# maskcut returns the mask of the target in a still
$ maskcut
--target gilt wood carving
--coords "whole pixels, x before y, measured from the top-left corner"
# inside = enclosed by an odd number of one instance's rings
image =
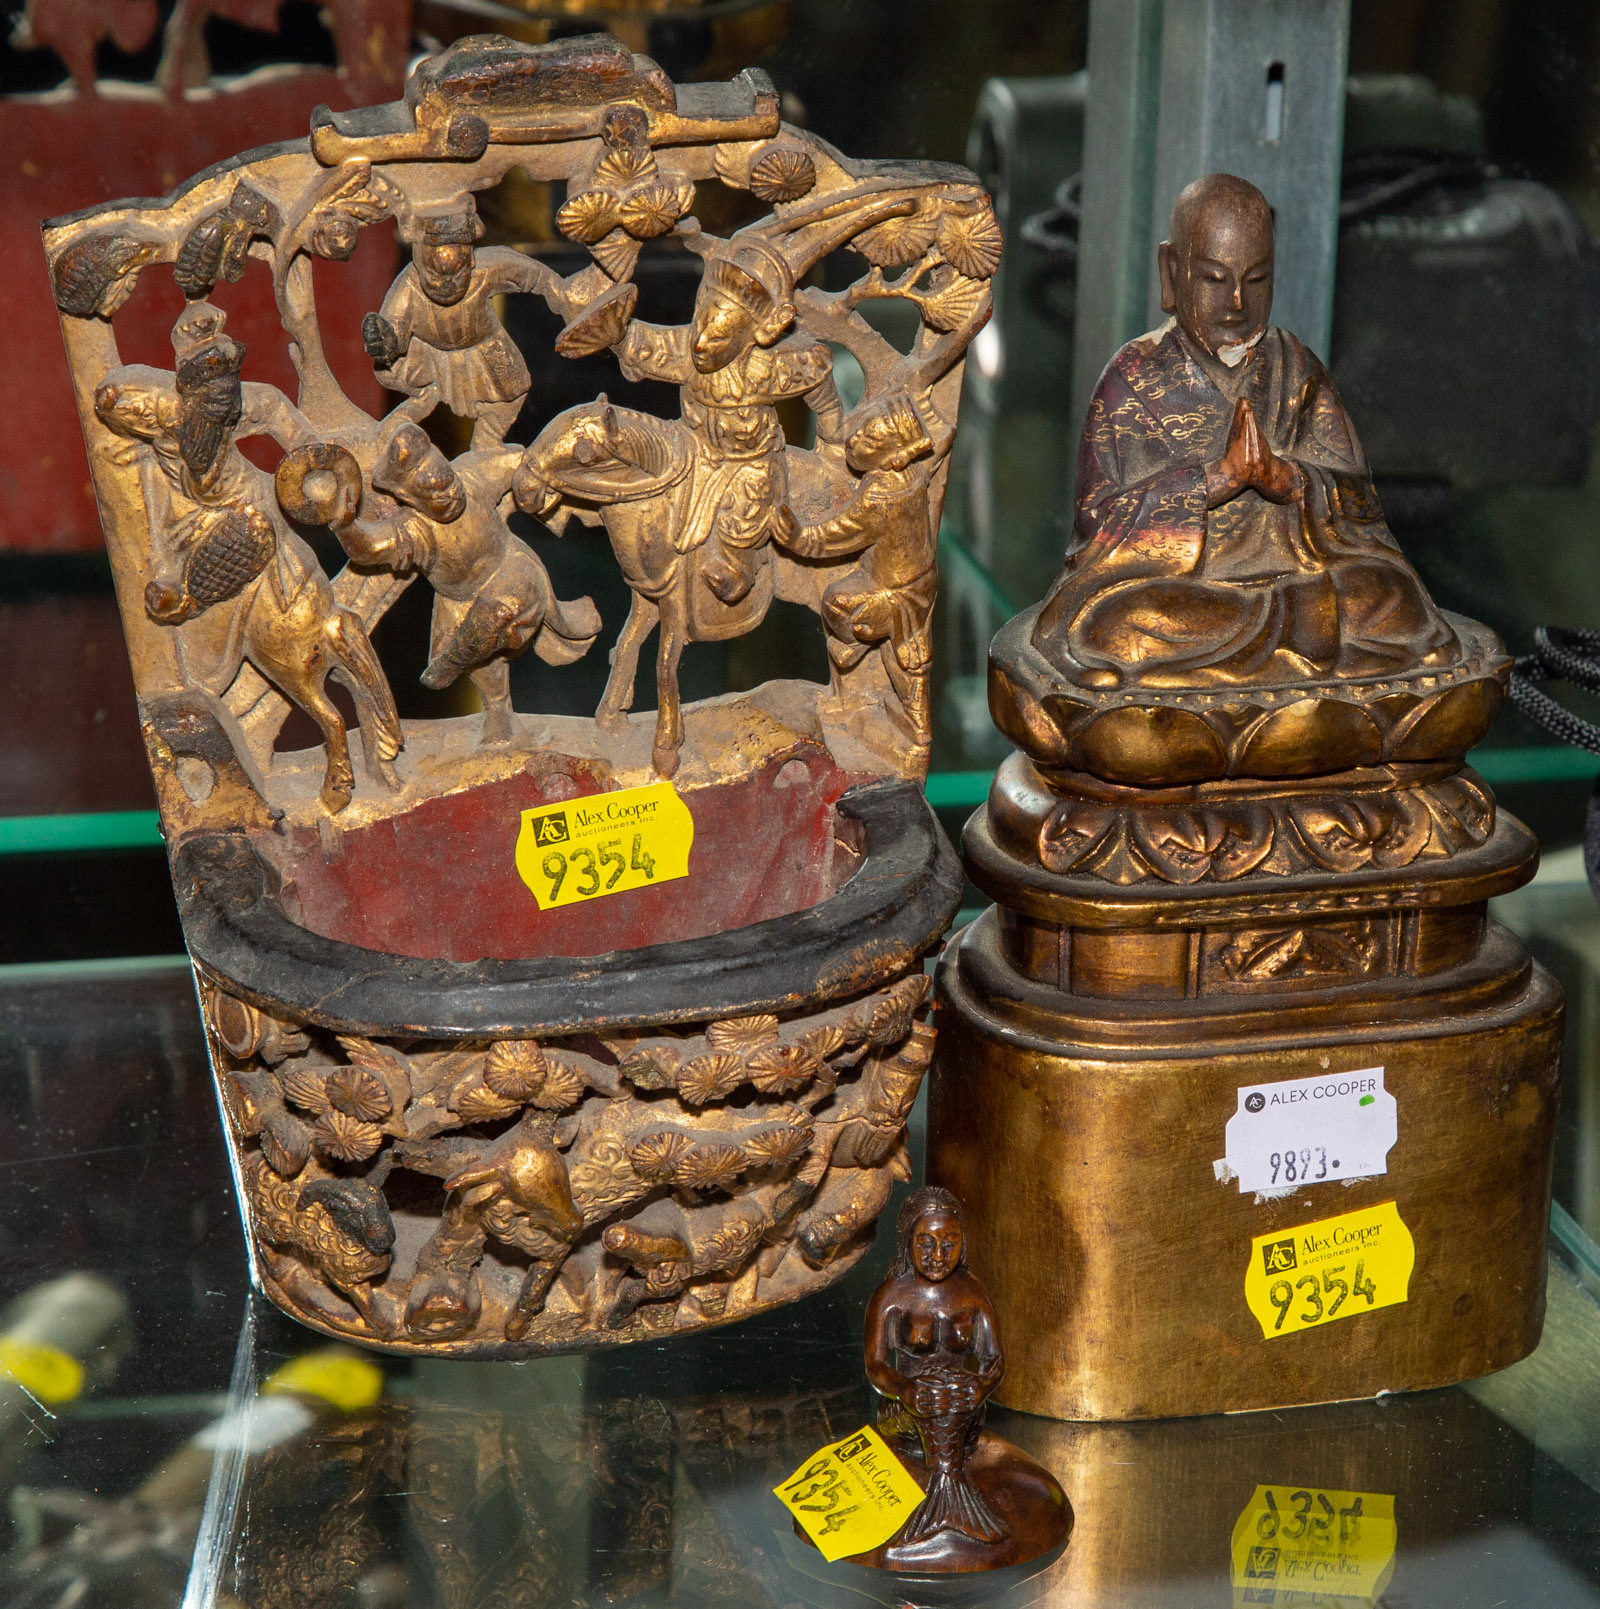
[[[950,943],[940,968],[941,1034],[930,1108],[930,1177],[961,1195],[1013,1357],[998,1400],[1067,1417],[1130,1417],[1266,1407],[1449,1382],[1514,1361],[1536,1342],[1561,1008],[1559,991],[1485,905],[1533,875],[1537,846],[1463,761],[1501,707],[1509,663],[1490,631],[1437,610],[1388,531],[1354,427],[1315,354],[1269,322],[1274,246],[1269,202],[1243,179],[1213,174],[1184,190],[1159,253],[1166,323],[1116,353],[1098,384],[1083,431],[1073,545],[1050,596],[1003,627],[991,645],[990,704],[998,727],[1017,746],[964,835],[968,874],[997,904]],[[1355,1182],[1347,1205],[1299,1188],[1284,1201],[1226,1199],[1214,1166],[1239,1087],[1381,1063],[1404,1116],[1388,1176]],[[1392,1199],[1433,1260],[1405,1306],[1334,1341],[1301,1334],[1265,1349],[1238,1286],[1251,1235]],[[1153,1323],[1138,1291],[1180,1292]],[[1022,1185],[1013,1157],[1031,1144],[1038,1163]]]
[[[1199,782],[1226,776],[1283,777],[1383,763],[1455,760],[1483,735],[1501,702],[1509,664],[1491,632],[1438,611],[1388,531],[1355,430],[1321,364],[1291,333],[1270,325],[1273,253],[1271,210],[1262,194],[1244,181],[1214,174],[1181,196],[1159,258],[1166,324],[1125,346],[1108,364],[1091,401],[1079,455],[1075,542],[1051,595],[1002,631],[993,656],[996,719],[1009,737],[1046,762],[1133,784]]]
[[[263,1284],[280,1304],[321,1327],[410,1348],[490,1353],[639,1338],[755,1312],[801,1295],[846,1252],[852,1262],[896,1180],[910,1177],[903,1129],[931,1053],[932,1030],[917,1021],[927,981],[916,975],[829,1011],[720,1020],[699,1029],[561,1039],[394,1043],[291,1026],[206,983],[203,992],[228,1122],[243,1155],[247,1205],[257,1229]],[[436,1219],[417,1199],[443,1195]]]
[[[738,1317],[824,1284],[859,1256],[904,1159],[903,1126],[931,1051],[920,962],[958,902],[958,872],[924,803],[934,545],[967,343],[987,318],[1001,241],[987,197],[963,169],[851,160],[779,120],[776,94],[760,74],[683,88],[603,35],[531,48],[484,35],[421,63],[395,105],[315,116],[310,136],[206,171],[164,201],[107,206],[46,226],[46,245],[114,570],[178,889],[264,1288],[309,1324],[401,1348],[491,1356],[603,1343]],[[512,862],[522,813],[671,779],[696,826],[688,878],[539,910]],[[828,646],[829,682],[774,684],[686,706],[677,685],[683,647],[751,632],[778,598],[811,611]],[[676,385],[682,412],[668,420],[600,398],[538,424],[529,368],[496,311],[503,296],[537,296],[558,319],[557,354],[615,354],[622,375]],[[411,257],[359,326],[368,364],[395,404],[380,418],[356,404],[331,360],[323,290],[375,230],[396,234]],[[433,591],[425,686],[471,685],[482,715],[402,721],[373,631],[419,577]],[[562,187],[556,223],[588,260],[565,275],[525,251],[482,243],[476,197],[512,173]],[[612,670],[593,719],[516,710],[509,665],[526,651],[559,668],[598,651],[607,637]],[[213,292],[239,279],[269,284],[298,381],[293,394],[258,379]],[[545,564],[556,540],[604,543],[631,593],[626,620],[605,622],[590,597],[562,597]],[[703,277],[690,324],[640,320],[634,272],[644,250],[694,254]],[[122,359],[118,318],[167,273],[183,296],[167,368]],[[723,238],[700,227],[693,201],[706,183],[742,196],[752,221]],[[862,314],[885,299],[913,305],[918,335],[902,352]],[[633,713],[640,654],[654,634],[658,710]],[[320,729],[319,747],[284,753],[279,736],[295,705]],[[862,272],[841,290],[810,283],[822,259],[847,250]],[[447,458],[424,426],[456,419],[467,449]],[[865,384],[847,407],[832,370],[847,352]],[[777,410],[799,402],[811,446],[786,438]],[[354,746],[329,681],[349,692],[360,739]],[[349,561],[330,577],[317,548]]]

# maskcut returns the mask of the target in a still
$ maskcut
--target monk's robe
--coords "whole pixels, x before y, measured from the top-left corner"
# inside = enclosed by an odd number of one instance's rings
[[[1320,362],[1291,333],[1270,326],[1235,369],[1207,356],[1171,321],[1120,349],[1099,381],[1088,415],[1078,465],[1075,548],[1037,620],[1034,645],[1071,678],[1091,671],[1090,684],[1181,688],[1396,674],[1455,662],[1461,647],[1389,533],[1351,422]],[[1304,495],[1279,505],[1248,489],[1212,510],[1206,508],[1206,467],[1226,450],[1237,399],[1249,398],[1265,443],[1304,472]]]

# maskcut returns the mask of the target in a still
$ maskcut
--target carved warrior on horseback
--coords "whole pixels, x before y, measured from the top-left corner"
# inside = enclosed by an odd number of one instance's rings
[[[796,528],[789,502],[787,450],[775,403],[803,396],[826,432],[843,416],[826,344],[803,334],[786,335],[796,320],[795,284],[820,258],[867,228],[911,211],[916,203],[901,195],[878,193],[829,202],[750,226],[726,241],[683,230],[684,242],[707,259],[691,325],[670,327],[631,322],[614,347],[626,378],[663,380],[680,386],[682,418],[672,422],[599,402],[570,409],[554,418],[526,452],[512,484],[519,507],[559,527],[571,516],[603,523],[634,596],[630,614],[612,653],[612,671],[596,717],[603,730],[617,730],[632,706],[639,651],[652,628],[659,626],[657,669],[659,704],[652,757],[661,776],[673,776],[684,735],[676,669],[685,643],[742,636],[762,620],[776,590],[770,542],[784,543]]]
[[[352,798],[354,779],[343,721],[325,688],[330,673],[346,685],[356,705],[368,773],[386,788],[398,786],[392,764],[404,741],[392,696],[361,618],[338,604],[312,550],[281,516],[272,478],[238,451],[238,439],[262,434],[291,449],[312,434],[304,416],[273,386],[240,381],[245,348],[225,334],[223,312],[203,301],[188,308],[174,327],[175,372],[128,364],[113,370],[95,391],[94,408],[99,419],[128,445],[124,455],[138,466],[152,540],[151,575],[143,600],[150,619],[179,629],[179,658],[190,683],[221,699],[247,660],[313,718],[323,734],[327,757],[321,799],[329,812],[340,812]]]

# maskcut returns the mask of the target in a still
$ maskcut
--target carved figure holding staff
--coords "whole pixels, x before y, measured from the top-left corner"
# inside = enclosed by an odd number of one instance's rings
[[[634,321],[615,349],[627,378],[664,380],[681,386],[683,419],[694,440],[694,465],[680,548],[710,544],[700,572],[704,582],[724,604],[738,604],[755,583],[757,550],[785,527],[783,513],[787,500],[785,441],[774,404],[787,398],[815,393],[820,400],[831,377],[831,355],[824,343],[802,336],[781,340],[794,321],[794,271],[780,250],[762,237],[750,234],[709,255],[691,326],[665,328]]]

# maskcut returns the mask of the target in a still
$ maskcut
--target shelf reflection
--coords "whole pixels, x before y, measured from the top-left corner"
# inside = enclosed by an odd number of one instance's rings
[[[762,1318],[678,1340],[514,1365],[392,1360],[350,1351],[330,1374],[326,1343],[247,1295],[240,1240],[186,971],[144,966],[0,979],[0,1089],[8,1122],[0,1133],[0,1329],[67,1352],[84,1367],[77,1397],[43,1404],[0,1378],[0,1607],[12,1609],[562,1609],[604,1604],[836,1609],[896,1601],[891,1583],[830,1571],[796,1542],[770,1487],[872,1413],[860,1361],[862,1310],[892,1251],[887,1236],[838,1286]],[[973,1601],[1006,1609],[1200,1609],[1378,1602],[1391,1609],[1575,1609],[1600,1602],[1600,1256],[1569,1221],[1551,1268],[1546,1337],[1531,1359],[1465,1389],[1290,1412],[1124,1425],[1068,1425],[996,1411],[994,1427],[1058,1473],[1075,1506],[1078,1527],[1064,1556],[1032,1581],[970,1583]],[[1392,1499],[1393,1573],[1381,1556]]]
[[[841,1346],[820,1384],[763,1389],[746,1378],[706,1391],[704,1364],[675,1347],[654,1348],[634,1380],[621,1359],[558,1358],[517,1365],[385,1365],[378,1400],[346,1410],[302,1392],[298,1420],[261,1386],[283,1367],[286,1328],[253,1305],[247,1313],[228,1408],[213,1422],[207,1488],[174,1486],[168,1529],[182,1529],[178,1507],[204,1508],[185,1605],[247,1605],[249,1609],[485,1609],[492,1605],[723,1604],[759,1609],[935,1601],[859,1572],[827,1567],[794,1542],[769,1488],[816,1448],[861,1424],[869,1407]],[[1599,1605],[1600,1499],[1504,1418],[1463,1389],[1316,1409],[1128,1425],[1068,1425],[997,1411],[995,1427],[1060,1473],[1077,1506],[1078,1526],[1065,1556],[1031,1582],[969,1582],[965,1601],[1006,1606],[1386,1606],[1390,1609],[1528,1604]],[[769,1345],[803,1345],[804,1326],[791,1322],[766,1336]],[[1588,1298],[1569,1288],[1560,1313],[1593,1313]],[[674,1364],[698,1383],[680,1390]]]

